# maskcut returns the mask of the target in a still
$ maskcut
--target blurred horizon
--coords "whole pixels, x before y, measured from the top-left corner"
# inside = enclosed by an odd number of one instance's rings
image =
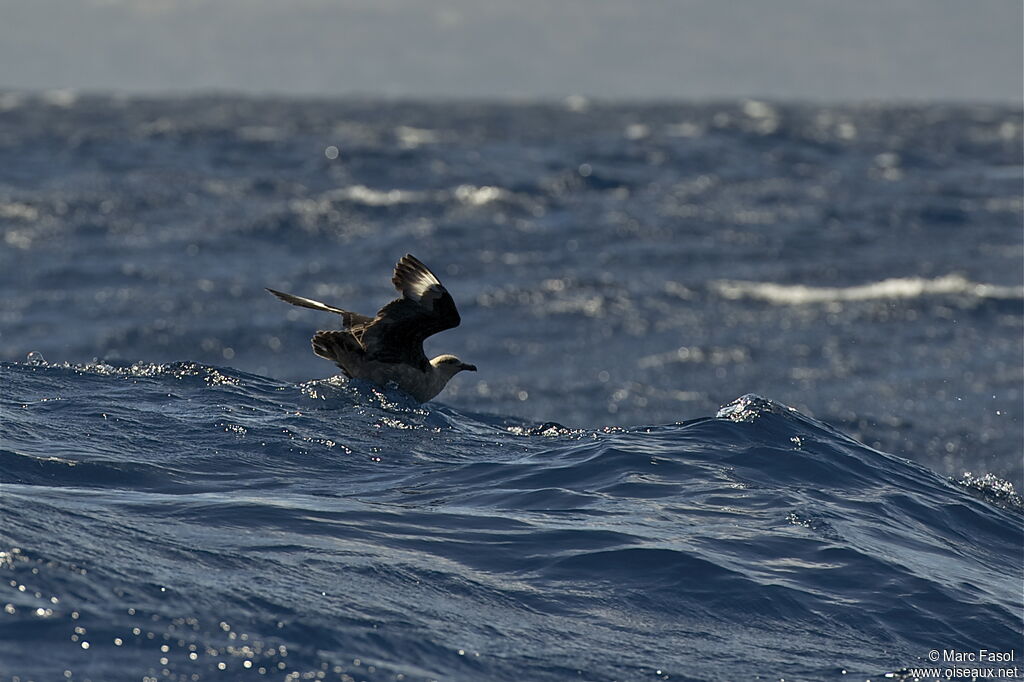
[[[602,101],[703,101],[751,99],[821,102],[879,102],[1020,103],[1024,97],[1024,5],[1017,0],[993,0],[980,4],[943,0],[906,0],[898,4],[874,0],[853,3],[807,0],[718,3],[713,0],[653,1],[640,6],[616,0],[596,4],[571,0],[552,6],[533,0],[513,4],[456,0],[428,4],[405,0],[296,0],[286,5],[268,0],[46,0],[30,3],[0,0],[0,91],[71,91],[142,95],[241,95],[325,98],[452,99],[551,101],[575,95]]]

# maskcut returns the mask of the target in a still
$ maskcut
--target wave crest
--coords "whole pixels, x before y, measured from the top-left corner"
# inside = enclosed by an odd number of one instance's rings
[[[801,305],[840,302],[866,301],[884,299],[910,299],[928,296],[963,296],[982,299],[1001,299],[1024,300],[1024,286],[1005,286],[972,282],[958,273],[930,279],[917,277],[886,279],[878,282],[848,287],[815,287],[803,285],[788,285],[766,282],[721,280],[711,284],[715,292],[727,299],[747,298],[764,300],[777,305]]]

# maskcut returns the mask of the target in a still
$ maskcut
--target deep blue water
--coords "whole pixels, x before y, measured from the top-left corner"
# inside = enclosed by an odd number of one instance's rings
[[[1019,498],[990,482],[964,487],[913,463],[865,447],[834,430],[773,402],[748,395],[715,417],[662,426],[575,431],[415,404],[400,394],[325,379],[297,385],[212,366],[178,362],[172,365],[78,366],[4,364],[3,532],[5,543],[0,655],[6,673],[46,680],[71,670],[75,679],[230,678],[326,672],[329,679],[483,679],[492,680],[775,679],[862,679],[921,663],[931,648],[1019,650],[1022,511]]]
[[[222,97],[149,100],[0,94],[0,680],[279,679],[626,680],[863,679],[926,664],[930,649],[1023,651],[1024,514],[1019,496],[1024,436],[1024,243],[1020,109],[982,106],[809,106],[749,102],[710,104],[525,104],[292,101]],[[288,307],[262,291],[265,285],[371,313],[390,298],[390,267],[410,251],[437,271],[459,304],[463,326],[428,340],[428,353],[452,352],[480,367],[423,407],[392,391],[331,378],[334,368],[308,350],[312,331],[336,325],[329,315]]]

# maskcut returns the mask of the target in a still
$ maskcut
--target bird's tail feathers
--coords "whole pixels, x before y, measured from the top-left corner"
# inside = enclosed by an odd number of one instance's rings
[[[362,357],[365,353],[363,348],[349,331],[330,330],[332,331],[317,331],[312,340],[312,346],[315,354],[333,362],[349,376],[353,376],[347,366],[353,361]]]

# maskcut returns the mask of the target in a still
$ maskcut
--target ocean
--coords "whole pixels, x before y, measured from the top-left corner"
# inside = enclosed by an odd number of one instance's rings
[[[686,103],[311,100],[224,96],[142,98],[60,92],[0,96],[0,680],[853,680],[942,678],[960,669],[1009,670],[1024,654],[1024,316],[1024,171],[1021,108],[997,105],[822,105],[753,101]],[[436,400],[420,406],[396,390],[343,379],[308,346],[313,331],[338,327],[337,317],[281,304],[265,286],[371,314],[392,298],[391,269],[411,252],[437,272],[460,308],[462,326],[427,339],[427,354],[454,353],[480,370],[458,375]]]

